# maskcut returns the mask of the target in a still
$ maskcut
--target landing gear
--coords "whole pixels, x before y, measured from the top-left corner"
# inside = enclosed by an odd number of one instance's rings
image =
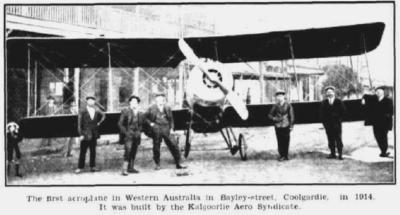
[[[241,132],[238,137],[239,138],[236,138],[231,127],[230,127],[223,129],[220,131],[226,143],[228,148],[230,151],[232,155],[234,155],[239,151],[240,156],[243,162],[247,160],[247,145],[245,141],[244,135]],[[225,129],[225,133],[224,131]],[[234,146],[233,144],[234,142]]]
[[[241,159],[244,161],[248,160],[247,159],[247,144],[245,140],[244,135],[241,133],[240,133],[238,138],[239,140],[239,144],[238,142],[239,147],[239,151]]]
[[[189,126],[185,132],[186,137],[185,142],[184,157],[187,158],[189,154],[191,147],[191,142],[190,138],[191,132],[191,127]]]
[[[219,131],[227,144],[227,148],[233,156],[239,152],[241,160],[246,161],[248,157],[247,156],[247,146],[244,135],[241,132],[237,137],[234,133],[232,127],[223,127],[220,122],[221,122],[221,116],[217,116],[213,119],[206,120],[199,116],[194,111],[190,111],[190,120],[187,124],[187,126],[185,130],[185,134],[186,138],[185,139],[184,156],[186,159],[189,155],[191,148],[191,144],[192,136],[193,132],[205,133],[210,132],[215,132]],[[197,125],[195,120],[193,120],[195,115],[202,121],[202,123],[209,126],[203,126],[205,129],[204,130],[198,127],[192,127]]]
[[[187,158],[190,152],[191,146],[191,138],[190,136],[191,134],[192,120],[190,120],[188,124],[187,128],[185,132],[186,138],[185,142],[185,146],[184,157]],[[194,119],[193,118],[193,111],[190,111],[190,119]]]

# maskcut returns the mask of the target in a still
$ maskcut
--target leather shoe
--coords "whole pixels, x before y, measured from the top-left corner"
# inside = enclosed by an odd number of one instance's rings
[[[90,170],[92,172],[97,172],[102,171],[100,169],[95,167],[91,167]]]
[[[343,160],[343,156],[341,155],[339,155],[338,158],[338,160]]]
[[[134,169],[128,169],[127,173],[128,172],[129,173],[135,173],[133,174],[139,173],[139,171],[133,168]]]
[[[330,159],[334,159],[338,157],[334,154],[331,154],[326,158]]]
[[[177,164],[176,167],[176,169],[186,169],[187,167],[188,166],[183,166],[179,164]]]
[[[388,152],[386,153],[382,153],[378,156],[383,157],[389,157],[390,153]]]
[[[123,170],[125,171],[122,171],[122,175],[124,176],[128,176],[129,175],[127,171]]]
[[[161,167],[158,163],[155,168],[155,170],[160,170],[161,168]]]

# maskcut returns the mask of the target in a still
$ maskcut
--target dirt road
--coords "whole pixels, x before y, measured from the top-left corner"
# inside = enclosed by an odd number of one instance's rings
[[[60,152],[46,155],[39,155],[31,152],[37,150],[39,143],[25,142],[21,145],[23,153],[25,152],[23,164],[25,175],[22,179],[11,177],[8,182],[9,185],[73,185],[96,184],[106,185],[113,184],[133,185],[158,184],[263,184],[334,183],[390,183],[394,181],[394,158],[379,158],[379,151],[372,133],[372,128],[364,126],[362,122],[353,122],[343,124],[343,135],[345,159],[343,161],[326,159],[328,153],[326,135],[320,124],[302,125],[296,125],[291,135],[290,160],[285,162],[277,162],[277,145],[273,127],[244,129],[235,129],[237,135],[240,131],[245,134],[249,146],[248,151],[248,161],[241,161],[238,154],[233,157],[227,150],[220,150],[227,147],[219,133],[205,135],[197,133],[193,140],[192,150],[188,159],[184,159],[184,163],[189,167],[185,170],[175,170],[171,154],[164,145],[162,151],[162,170],[155,171],[152,159],[151,140],[144,140],[139,149],[135,166],[141,172],[124,177],[120,173],[120,168],[122,161],[122,146],[115,144],[102,144],[98,146],[97,161],[103,171],[96,173],[87,172],[77,175],[72,172],[76,167],[78,151],[78,144],[74,149],[74,157],[64,158]],[[393,132],[389,132],[390,151],[393,156]],[[64,141],[58,141],[60,145]]]

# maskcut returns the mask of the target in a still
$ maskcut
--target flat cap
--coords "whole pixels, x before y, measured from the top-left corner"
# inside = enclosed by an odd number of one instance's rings
[[[381,89],[382,90],[386,90],[386,86],[380,86],[375,89],[376,90]]]
[[[50,94],[47,98],[47,100],[54,100],[56,99],[52,96]]]
[[[324,90],[325,92],[330,89],[334,91],[337,89],[333,86],[327,86],[327,88],[326,86]]]
[[[155,97],[160,97],[161,96],[162,97],[166,97],[166,94],[161,92],[157,92],[159,93],[155,93]]]
[[[283,90],[277,90],[275,94],[275,96],[281,95],[285,95],[287,93]]]
[[[87,96],[86,95],[86,100],[93,99],[91,100],[96,100],[95,96],[91,95]]]

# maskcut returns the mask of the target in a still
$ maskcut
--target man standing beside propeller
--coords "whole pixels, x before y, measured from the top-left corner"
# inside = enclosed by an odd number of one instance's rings
[[[172,140],[171,135],[171,129],[173,129],[173,121],[171,108],[166,105],[165,96],[163,93],[157,93],[155,97],[155,104],[149,107],[145,115],[145,119],[150,128],[153,141],[153,158],[156,165],[155,170],[161,170],[160,161],[160,150],[162,139],[169,149],[175,161],[177,169],[184,169],[187,167],[180,165],[181,157],[179,147],[176,142]]]
[[[289,102],[285,101],[285,91],[279,90],[275,93],[276,99],[276,104],[273,105],[269,113],[268,117],[274,122],[278,145],[278,150],[280,156],[278,160],[281,161],[289,160],[288,155],[290,139],[290,132],[292,131],[294,123],[294,113],[292,105]]]

